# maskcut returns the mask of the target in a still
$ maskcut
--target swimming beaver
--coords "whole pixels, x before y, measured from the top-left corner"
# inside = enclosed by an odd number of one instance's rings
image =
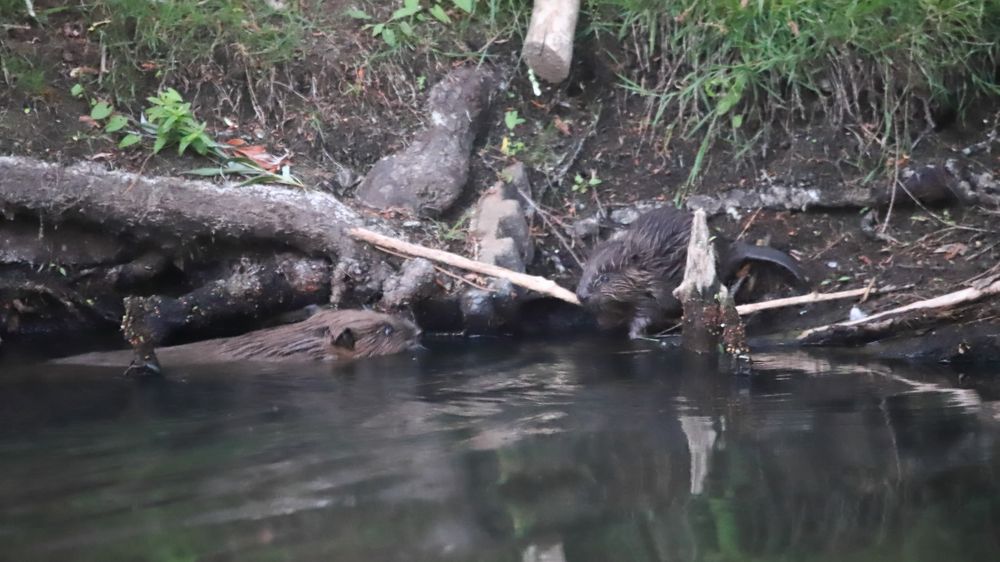
[[[255,331],[234,337],[215,339],[157,349],[156,356],[169,363],[207,363],[238,360],[269,362],[296,362],[351,359],[393,354],[418,348],[420,331],[413,323],[403,318],[365,310],[321,310],[303,321]],[[133,357],[130,351],[129,352],[92,353],[61,359],[56,362],[93,365],[119,365]],[[143,367],[154,372],[159,370],[154,358]]]
[[[576,292],[581,302],[595,313],[601,326],[607,328],[628,325],[630,337],[637,337],[650,327],[664,327],[667,321],[681,317],[682,305],[671,293],[683,280],[691,220],[691,214],[669,207],[663,207],[646,212],[620,235],[597,245],[585,265]],[[716,238],[717,273],[722,281],[730,280],[743,262],[748,260],[768,262],[782,267],[801,281],[805,281],[805,275],[796,261],[788,255],[775,249]]]

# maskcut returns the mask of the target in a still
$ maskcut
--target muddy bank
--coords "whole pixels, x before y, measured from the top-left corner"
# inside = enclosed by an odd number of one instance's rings
[[[786,333],[860,317],[962,288],[996,274],[1000,251],[995,225],[1000,189],[990,123],[960,122],[930,134],[884,181],[866,181],[866,171],[834,154],[843,152],[842,132],[826,123],[796,125],[777,149],[751,159],[752,167],[728,166],[725,148],[712,149],[702,184],[691,187],[683,181],[697,146],[679,143],[668,153],[636,133],[638,100],[617,89],[606,58],[583,53],[565,84],[546,86],[538,97],[517,67],[506,63],[436,68],[428,92],[414,95],[401,115],[380,117],[385,124],[407,118],[402,137],[386,142],[379,126],[340,123],[340,134],[366,140],[337,148],[355,151],[348,167],[343,158],[322,158],[327,146],[304,147],[295,168],[312,180],[306,190],[187,181],[165,174],[177,160],[145,164],[112,158],[96,163],[64,165],[14,156],[0,158],[0,202],[4,212],[0,267],[0,337],[9,345],[23,338],[55,339],[86,330],[126,330],[126,339],[159,345],[234,334],[276,322],[303,306],[368,307],[411,314],[425,331],[469,334],[571,335],[596,330],[588,312],[540,297],[508,282],[384,252],[343,235],[346,228],[361,226],[429,247],[446,249],[484,262],[546,277],[572,290],[594,245],[629,226],[642,212],[677,201],[689,209],[706,209],[717,232],[731,239],[778,248],[796,257],[817,291],[890,285],[904,289],[863,298],[762,312],[745,319],[752,334]],[[885,355],[918,356],[903,349],[944,325],[957,331],[939,351],[922,354],[931,361],[997,357],[987,342],[999,307],[993,298],[956,306],[932,317],[900,321],[887,333],[837,343],[855,345],[890,339],[907,344]],[[797,291],[767,267],[739,271],[738,303],[794,295]],[[5,130],[24,129],[23,117],[6,114]],[[2,145],[11,153],[37,153],[16,141]],[[506,120],[514,109],[525,123],[510,125]],[[76,109],[52,108],[66,120]],[[344,108],[352,100],[331,94]]]

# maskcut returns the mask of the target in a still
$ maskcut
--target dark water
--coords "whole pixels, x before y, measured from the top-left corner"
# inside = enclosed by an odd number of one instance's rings
[[[988,376],[971,389],[951,372],[857,365],[793,355],[774,355],[752,379],[717,375],[668,352],[590,341],[566,345],[497,343],[435,346],[422,356],[387,358],[340,367],[279,368],[239,366],[175,370],[168,380],[136,381],[117,377],[117,371],[83,367],[3,368],[0,383],[0,559],[14,561],[379,561],[384,560],[557,561],[750,560],[911,561],[1000,560],[1000,400]]]

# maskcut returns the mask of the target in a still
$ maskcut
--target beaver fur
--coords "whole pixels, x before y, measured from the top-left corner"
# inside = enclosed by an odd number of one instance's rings
[[[604,328],[628,326],[630,337],[638,337],[648,329],[665,327],[670,320],[680,318],[682,305],[672,294],[683,278],[692,217],[687,213],[671,207],[663,207],[646,212],[621,234],[597,245],[585,264],[576,292],[581,302],[596,315],[599,324]],[[800,265],[790,256],[772,248],[762,247],[715,237],[718,277],[725,282],[733,277],[742,263],[749,260],[767,262],[785,269],[799,281],[806,281]]]
[[[241,335],[161,348],[156,351],[156,357],[146,359],[145,369],[154,372],[160,371],[157,359],[174,364],[213,363],[229,361],[274,362],[300,362],[353,359],[393,354],[418,348],[420,331],[415,324],[403,318],[366,310],[320,310],[303,321],[255,331]],[[130,352],[112,352],[87,354],[58,360],[59,363],[98,365],[119,365],[133,357]]]

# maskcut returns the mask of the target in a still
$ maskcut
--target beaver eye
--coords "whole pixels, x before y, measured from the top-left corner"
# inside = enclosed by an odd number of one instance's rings
[[[391,336],[394,332],[395,331],[394,327],[388,324],[383,325],[381,332],[383,336]]]
[[[597,283],[600,284],[604,284],[608,282],[609,278],[608,274],[606,273],[601,273],[597,278]]]

